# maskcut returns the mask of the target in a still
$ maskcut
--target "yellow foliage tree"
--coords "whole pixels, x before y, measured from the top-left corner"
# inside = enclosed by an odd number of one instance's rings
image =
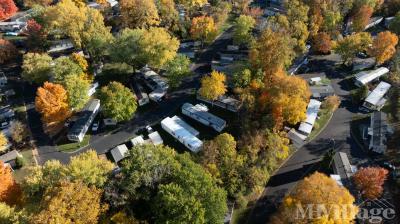
[[[45,82],[43,87],[38,88],[36,97],[35,102],[36,109],[42,116],[43,122],[49,125],[53,123],[57,123],[65,121],[70,115],[70,110],[68,104],[68,98],[66,90],[62,86],[62,85],[50,83],[51,82]]]
[[[396,46],[398,43],[398,39],[397,35],[390,32],[390,31],[386,31],[378,34],[376,38],[374,39],[372,47],[369,51],[370,55],[375,57],[378,65],[383,63],[390,59],[395,53],[396,51]]]
[[[148,27],[159,25],[160,20],[156,6],[154,0],[121,0],[120,5],[122,20],[124,27],[133,28],[150,28]]]
[[[76,53],[74,53],[71,55],[71,59],[81,67],[84,72],[86,72],[88,67],[88,63],[84,56],[80,54]]]
[[[206,76],[201,79],[201,87],[199,91],[200,96],[212,101],[217,99],[220,96],[226,93],[227,90],[225,85],[226,77],[223,73],[217,71],[213,71],[210,76]]]
[[[203,44],[204,43],[209,43],[213,41],[216,36],[217,32],[217,29],[213,18],[212,17],[204,16],[200,16],[192,19],[192,22],[190,32],[193,39],[201,40]]]
[[[5,146],[8,144],[8,140],[6,136],[5,136],[3,132],[0,132],[0,152],[4,152],[2,151],[5,150]]]
[[[338,185],[334,180],[323,174],[317,172],[298,183],[294,190],[285,198],[276,215],[272,219],[270,223],[275,224],[291,223],[295,224],[312,223],[332,223],[349,224],[353,222],[358,212],[358,207],[354,205],[355,199],[346,188]],[[326,210],[320,213],[314,212],[317,208],[316,206],[323,206]],[[299,213],[299,209],[304,209],[304,217]],[[311,215],[306,212],[313,212]]]

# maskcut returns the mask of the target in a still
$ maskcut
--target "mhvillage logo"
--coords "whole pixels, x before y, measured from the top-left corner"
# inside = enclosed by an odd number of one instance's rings
[[[343,204],[339,205],[335,204],[307,204],[306,206],[297,204],[296,215],[296,219],[306,219],[310,220],[317,219],[324,216],[327,217],[331,217],[335,220],[345,220],[352,213],[354,214],[354,204]],[[362,202],[358,205],[359,211],[356,217],[361,223],[386,223],[383,221],[389,221],[394,219],[396,215],[395,212],[395,207],[391,203],[384,199],[379,199],[375,200],[367,200]]]

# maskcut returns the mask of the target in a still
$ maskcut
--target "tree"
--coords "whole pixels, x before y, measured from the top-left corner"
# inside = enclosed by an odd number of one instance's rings
[[[361,32],[363,33],[358,33],[347,36],[344,38],[338,41],[334,49],[336,53],[340,54],[344,63],[344,64],[348,65],[352,64],[353,61],[356,56],[357,53],[367,50],[369,46],[372,42],[372,38],[370,34],[369,33]]]
[[[2,64],[12,59],[16,56],[17,52],[17,50],[15,46],[9,41],[4,39],[0,39],[0,64]]]
[[[372,200],[374,200],[380,197],[383,191],[383,185],[385,181],[387,178],[388,172],[386,169],[377,167],[365,167],[367,168],[362,168],[355,173],[352,178],[357,188],[365,198]]]
[[[255,21],[252,17],[244,15],[240,15],[235,21],[233,39],[234,43],[239,45],[249,43],[252,38],[251,32],[255,25]]]
[[[90,83],[87,79],[86,80],[84,75],[68,75],[62,83],[63,86],[67,92],[68,96],[68,105],[72,108],[76,110],[79,110],[83,108],[89,99],[89,95],[88,94],[90,87]]]
[[[111,55],[112,59],[116,62],[123,62],[135,68],[143,66],[147,64],[152,67],[157,68],[162,68],[163,65],[175,57],[179,46],[179,42],[176,38],[171,36],[164,28],[153,27],[148,30],[142,29],[126,29],[119,35],[115,41]]]
[[[217,71],[212,71],[212,73],[208,76],[204,76],[201,80],[201,88],[198,90],[201,97],[212,101],[216,100],[219,97],[226,93],[227,89],[225,84],[226,78],[224,74]]]
[[[225,133],[219,135],[212,140],[204,143],[203,149],[200,156],[201,163],[205,169],[206,169],[219,181],[221,186],[227,191],[229,196],[234,197],[240,192],[242,191],[242,178],[241,173],[244,168],[243,166],[244,162],[244,158],[237,154],[236,147],[236,142],[233,136],[229,134]]]
[[[372,47],[369,51],[370,55],[376,58],[376,61],[378,65],[382,64],[388,60],[394,55],[396,51],[396,47],[398,43],[398,39],[397,35],[394,34],[389,31],[384,31],[386,32],[380,32],[374,40],[372,46]]]
[[[27,126],[20,121],[14,121],[11,126],[11,136],[13,140],[17,143],[21,143],[24,140],[29,136],[29,132]]]
[[[193,162],[188,154],[183,155],[175,153],[173,149],[161,145],[157,146],[147,144],[134,147],[123,162],[121,167],[122,177],[119,188],[122,194],[126,194],[129,204],[140,202],[139,208],[148,208],[141,213],[142,216],[154,218],[155,223],[222,223],[224,215],[226,211],[226,194],[221,188],[217,187],[212,177],[199,165]],[[131,205],[126,208],[132,208]]]
[[[41,84],[49,80],[52,70],[52,65],[51,67],[52,59],[48,54],[42,53],[44,54],[36,53],[28,53],[23,56],[22,74],[22,78],[32,83]]]
[[[339,107],[340,103],[341,102],[339,97],[335,95],[331,96],[328,96],[324,101],[322,107],[327,109],[331,112],[333,112]]]
[[[8,205],[2,202],[0,202],[0,223],[5,224],[22,224],[29,223],[29,218],[27,213],[23,210],[17,211],[18,210],[14,207],[11,207]]]
[[[24,6],[31,8],[35,6],[35,5],[46,6],[50,5],[53,1],[49,0],[24,0],[23,3],[24,1]]]
[[[197,7],[200,7],[207,3],[207,0],[177,0],[175,1],[179,4],[182,4],[187,8],[190,10]]]
[[[76,53],[72,53],[71,56],[72,61],[73,61],[77,64],[79,65],[83,72],[86,72],[88,68],[88,63],[84,56],[81,54]]]
[[[183,79],[191,74],[190,66],[191,62],[189,58],[184,55],[180,54],[178,54],[174,59],[166,63],[165,68],[168,80],[168,83],[170,87],[175,88],[179,87]]]
[[[8,142],[9,143],[7,138],[2,131],[0,134],[0,152],[3,152],[7,150],[6,145],[7,147]]]
[[[91,186],[95,186],[99,188],[103,187],[103,186],[107,180],[109,175],[114,168],[114,164],[108,160],[98,157],[97,152],[93,150],[90,150],[72,157],[70,162],[66,168],[66,175],[68,175],[70,180],[75,181],[80,181],[85,184]]]
[[[254,66],[258,68],[262,68],[265,72],[269,73],[273,73],[290,65],[295,55],[293,48],[293,42],[291,38],[279,32],[275,32],[270,29],[265,29],[259,38],[256,42],[252,47],[250,51],[250,60]]]
[[[252,80],[252,75],[251,70],[246,68],[241,71],[237,72],[234,73],[233,80],[235,87],[244,88],[250,85],[250,84]]]
[[[26,29],[27,39],[27,45],[30,50],[36,52],[38,52],[42,51],[47,48],[48,45],[47,40],[47,35],[44,31],[43,27],[33,19],[31,19],[27,21]]]
[[[120,5],[122,20],[124,27],[133,28],[149,28],[153,26],[159,25],[160,21],[157,9],[154,0],[121,0]]]
[[[99,97],[102,103],[103,113],[108,117],[112,118],[117,121],[126,121],[131,119],[133,115],[137,108],[137,105],[135,97],[129,88],[125,87],[125,86],[118,82],[112,82],[102,88],[101,88],[100,92]]]
[[[3,20],[7,19],[12,16],[16,13],[18,9],[15,4],[13,0],[0,0],[0,20]]]
[[[59,123],[64,121],[70,116],[70,112],[68,104],[68,98],[67,93],[61,85],[48,82],[45,82],[43,86],[38,88],[37,93],[35,100],[35,106],[37,111],[42,115],[42,119],[44,123],[48,124],[55,123]]]
[[[215,38],[217,34],[217,31],[216,26],[212,17],[204,16],[200,16],[192,19],[192,22],[190,32],[193,39],[199,40],[203,43],[211,43]]]
[[[369,22],[371,17],[373,13],[373,8],[370,7],[366,5],[364,5],[360,8],[359,8],[357,12],[353,15],[352,20],[352,30],[355,32],[360,32],[364,31]]]
[[[79,76],[83,74],[84,74],[82,69],[80,65],[75,62],[69,57],[65,56],[61,56],[54,60],[54,64],[52,67],[52,72],[53,78],[55,82],[60,84],[64,82],[70,76]]]
[[[19,186],[14,180],[9,166],[5,166],[3,162],[1,160],[0,163],[0,202],[4,202],[8,204],[8,205],[12,205],[19,204],[21,201],[21,190]]]
[[[389,30],[392,32],[398,34],[396,35],[400,35],[400,12],[398,12],[394,18],[390,23],[389,26]],[[400,1],[398,2],[400,3]],[[398,5],[400,6],[400,4]]]
[[[339,186],[336,181],[323,174],[317,172],[303,179],[288,196],[286,196],[276,215],[272,218],[271,223],[275,224],[282,223],[313,223],[317,220],[322,222],[317,223],[332,223],[337,222],[350,224],[355,218],[358,212],[358,207],[354,205],[355,199],[346,188]],[[313,213],[312,217],[307,215],[301,216],[296,216],[296,209],[302,208],[307,209],[309,205],[315,205],[324,206],[326,213]]]
[[[171,31],[175,31],[178,30],[178,26],[180,22],[179,19],[179,14],[176,8],[176,6],[174,0],[156,0],[156,3],[160,19],[161,21],[159,26],[164,27]]]
[[[36,215],[32,219],[33,223],[53,224],[60,223],[80,223],[97,224],[99,215],[107,209],[107,205],[101,204],[101,190],[99,190],[94,187],[88,187],[84,184],[80,182],[64,182],[59,186],[48,190],[43,198],[42,204],[44,208]]]
[[[313,47],[314,51],[318,52],[319,53],[326,54],[330,53],[330,52],[332,48],[332,41],[330,35],[325,32],[319,32],[313,39],[313,43],[314,43]]]

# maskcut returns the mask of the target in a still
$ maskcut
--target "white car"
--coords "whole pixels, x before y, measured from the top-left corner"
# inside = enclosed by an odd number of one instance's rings
[[[92,127],[92,131],[95,132],[98,130],[99,126],[99,122],[95,122],[97,123],[93,123]]]

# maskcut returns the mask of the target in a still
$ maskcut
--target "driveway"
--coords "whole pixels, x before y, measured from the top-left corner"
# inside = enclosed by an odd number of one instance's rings
[[[146,112],[135,114],[134,119],[125,124],[121,125],[116,131],[106,134],[93,135],[91,139],[90,145],[74,153],[66,153],[58,151],[50,139],[43,131],[41,127],[40,116],[33,108],[28,111],[29,123],[38,149],[39,159],[39,163],[42,164],[49,160],[54,159],[59,160],[63,163],[67,163],[71,156],[75,155],[91,148],[96,150],[98,154],[102,154],[133,137],[138,130],[150,124],[154,124],[160,121],[167,116],[172,115],[181,105],[194,97],[193,93],[200,85],[200,78],[211,71],[211,62],[218,52],[225,49],[230,42],[232,29],[229,29],[223,33],[206,49],[201,53],[196,61],[191,68],[195,75],[186,79],[178,90],[168,94],[168,99],[163,100],[159,105]],[[35,96],[36,88],[26,84],[24,92],[24,96]],[[32,104],[34,101],[34,97],[25,97],[26,104]]]
[[[359,165],[367,162],[367,157],[354,141],[351,136],[350,131],[350,123],[358,108],[352,105],[350,98],[349,85],[342,78],[345,73],[335,69],[335,65],[339,63],[340,58],[336,55],[329,55],[331,56],[314,57],[310,60],[309,67],[311,68],[310,72],[325,72],[327,77],[331,79],[332,85],[335,91],[336,95],[340,96],[342,100],[340,107],[335,112],[331,120],[324,130],[313,140],[295,152],[275,173],[271,178],[248,218],[246,223],[253,224],[266,223],[270,217],[277,209],[285,195],[289,193],[297,183],[299,181],[319,168],[319,162],[327,151],[333,147],[337,151],[341,151],[347,153],[353,165]]]

